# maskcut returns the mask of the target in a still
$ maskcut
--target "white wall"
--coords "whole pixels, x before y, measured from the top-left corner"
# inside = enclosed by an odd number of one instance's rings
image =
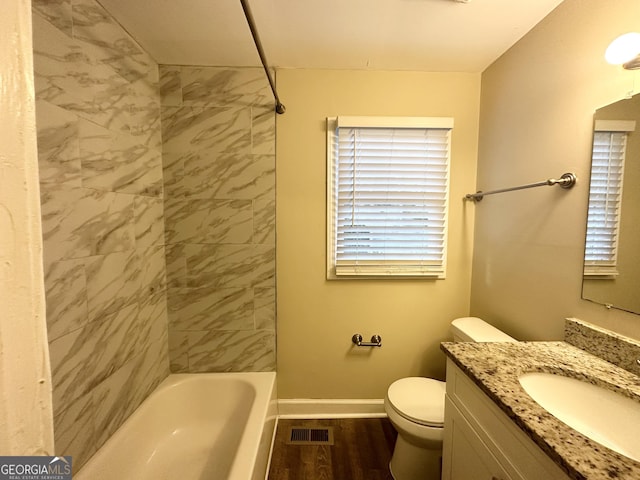
[[[46,336],[40,219],[35,126],[31,28],[31,6],[29,0],[4,0],[0,22],[0,142],[0,389],[0,452],[4,455],[53,455],[53,437],[49,357]]]
[[[605,308],[581,299],[583,245],[586,222],[593,116],[596,109],[624,97],[627,92],[640,89],[640,75],[606,63],[603,56],[607,45],[618,35],[639,29],[640,3],[636,0],[619,0],[612,2],[597,0],[565,0],[561,5],[482,74],[482,86],[478,172],[478,188],[485,190],[541,180],[571,171],[579,177],[579,184],[570,191],[548,187],[488,197],[475,207],[476,212],[471,313],[489,319],[519,339],[562,339],[564,317],[574,316],[640,339],[640,317]]]

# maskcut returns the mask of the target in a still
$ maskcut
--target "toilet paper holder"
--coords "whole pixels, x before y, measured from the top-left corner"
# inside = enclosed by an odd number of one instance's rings
[[[352,343],[359,347],[380,347],[382,346],[381,342],[382,340],[380,335],[372,335],[370,342],[362,342],[363,338],[361,334],[356,333],[352,337]]]

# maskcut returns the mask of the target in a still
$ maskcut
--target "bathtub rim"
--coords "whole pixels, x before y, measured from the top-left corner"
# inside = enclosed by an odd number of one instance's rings
[[[260,451],[263,434],[267,435],[270,440],[273,436],[273,432],[263,432],[271,416],[277,418],[276,372],[224,372],[216,373],[204,372],[202,373],[171,373],[161,381],[158,385],[141,403],[134,411],[97,451],[83,465],[78,471],[73,473],[74,479],[81,480],[92,480],[87,476],[94,472],[85,469],[90,466],[94,469],[99,467],[94,464],[101,462],[108,462],[108,450],[115,447],[122,436],[141,415],[140,411],[148,404],[165,391],[178,387],[182,384],[200,381],[206,381],[209,377],[213,381],[219,381],[224,379],[243,380],[250,384],[254,389],[255,393],[253,404],[245,423],[239,446],[236,452],[227,480],[253,480],[257,478],[264,479],[266,475],[265,470],[266,466],[256,464]],[[272,442],[267,446],[270,461]],[[276,409],[273,415],[268,414],[274,408]]]

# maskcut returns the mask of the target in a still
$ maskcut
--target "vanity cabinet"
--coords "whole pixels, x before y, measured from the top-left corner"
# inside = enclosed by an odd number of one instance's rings
[[[447,373],[442,480],[569,480],[568,476],[523,432],[463,372],[449,359],[447,363]]]

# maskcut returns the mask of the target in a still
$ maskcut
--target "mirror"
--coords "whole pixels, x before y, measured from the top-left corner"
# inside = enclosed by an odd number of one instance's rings
[[[582,298],[611,307],[640,314],[640,216],[640,94],[596,110],[595,114],[589,207],[582,294]]]

